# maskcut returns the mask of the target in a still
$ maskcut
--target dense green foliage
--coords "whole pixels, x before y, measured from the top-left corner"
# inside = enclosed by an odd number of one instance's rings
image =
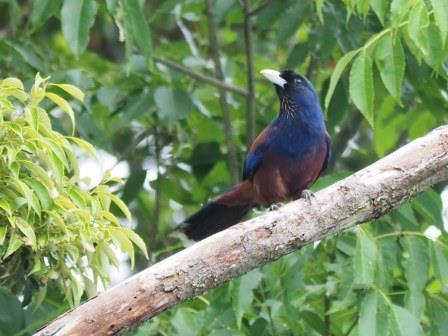
[[[113,242],[134,259],[133,241],[145,252],[146,248],[141,238],[129,229],[121,226],[116,216],[110,212],[110,204],[115,204],[130,219],[130,214],[126,205],[110,191],[109,184],[121,181],[106,175],[101,183],[89,189],[87,182],[80,179],[74,145],[80,147],[91,155],[96,156],[93,146],[82,139],[72,136],[64,136],[53,129],[49,114],[42,106],[47,98],[68,115],[71,127],[75,127],[74,113],[69,103],[61,95],[46,89],[56,88],[82,101],[84,94],[73,85],[49,83],[49,78],[41,78],[38,73],[30,93],[26,92],[22,82],[16,78],[10,77],[0,81],[0,171],[1,177],[0,198],[0,284],[16,295],[23,296],[22,305],[27,306],[33,299],[32,306],[37,306],[45,299],[48,286],[56,286],[70,304],[79,304],[84,291],[90,297],[96,294],[98,284],[108,284],[110,280],[107,272],[109,265],[118,266],[117,256],[111,247]]]
[[[330,169],[314,188],[320,188],[370,163],[410,140],[447,121],[448,3],[444,0],[248,0],[251,11],[244,13],[244,0],[218,0],[210,1],[214,19],[211,23],[205,14],[208,1],[200,0],[167,1],[109,0],[44,0],[28,1],[0,0],[0,71],[4,77],[19,77],[31,81],[36,71],[51,76],[54,81],[75,84],[86,93],[84,104],[74,104],[78,136],[127,163],[130,172],[125,184],[119,191],[136,219],[136,229],[152,249],[151,260],[156,261],[183,247],[182,242],[170,234],[175,226],[207,200],[227,188],[241,163],[254,131],[259,132],[278,112],[278,103],[273,89],[256,74],[263,68],[293,68],[309,77],[320,92],[333,142],[333,158]],[[426,192],[410,203],[375,222],[325,240],[248,274],[206,295],[162,314],[135,332],[140,334],[219,335],[330,335],[443,335],[448,321],[448,261],[447,238],[441,215],[440,187]],[[224,116],[215,84],[211,83],[216,71],[212,56],[217,53],[220,58],[227,92],[224,102],[231,115]],[[250,62],[254,68],[256,124],[251,123],[247,69]],[[27,324],[36,319],[39,324],[56,313],[47,307],[47,314],[27,315]],[[211,25],[216,28],[220,50],[211,49]],[[63,309],[63,300],[48,293],[54,309]],[[430,240],[425,233],[429,227],[438,228],[441,235]],[[72,132],[70,123],[57,123],[58,130]],[[253,45],[250,49],[244,30],[248,25]],[[239,155],[230,165],[232,146]],[[1,291],[0,300],[4,302],[12,297]],[[137,267],[145,267],[144,258],[137,258]],[[6,315],[0,310],[0,324]]]

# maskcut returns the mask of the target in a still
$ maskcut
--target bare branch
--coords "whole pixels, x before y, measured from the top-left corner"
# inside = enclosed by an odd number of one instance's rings
[[[416,140],[351,176],[317,193],[311,204],[304,200],[294,201],[277,210],[232,227],[208,238],[154,265],[57,319],[34,335],[111,335],[151,318],[164,310],[181,302],[199,295],[229,280],[296,250],[303,246],[368,220],[376,219],[400,205],[426,188],[439,182],[448,180],[448,126],[443,126]]]
[[[247,79],[247,88],[248,92],[247,99],[247,142],[249,145],[254,141],[256,131],[255,126],[255,82],[254,75],[253,52],[252,31],[252,27],[250,13],[250,0],[243,0],[244,22],[245,51],[246,53]]]
[[[182,65],[171,60],[155,56],[152,58],[156,62],[162,64],[182,73],[186,74],[191,77],[195,79],[199,80],[217,87],[221,89],[236,93],[240,95],[247,96],[248,92],[244,88],[219,80],[218,79],[192,70]]]
[[[236,152],[236,147],[233,140],[233,135],[229,107],[227,100],[227,92],[221,88],[218,88],[219,96],[219,100],[223,116],[228,156],[228,162],[232,183],[237,183],[239,179],[238,159]],[[220,59],[219,44],[217,35],[215,19],[213,11],[213,6],[211,0],[206,0],[206,9],[209,29],[209,39],[215,67],[215,71],[217,79],[224,82],[224,74],[222,68]]]
[[[249,16],[253,16],[257,14],[265,8],[270,4],[271,0],[262,0],[260,4],[252,9],[249,13]]]

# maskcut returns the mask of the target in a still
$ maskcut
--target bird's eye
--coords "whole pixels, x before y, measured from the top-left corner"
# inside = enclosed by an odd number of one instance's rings
[[[295,84],[301,84],[302,82],[303,81],[299,78],[295,78],[294,81]]]

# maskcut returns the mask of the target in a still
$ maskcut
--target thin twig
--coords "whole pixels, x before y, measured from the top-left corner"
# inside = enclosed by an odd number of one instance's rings
[[[227,102],[227,93],[223,88],[219,87],[218,89],[219,93],[219,100],[223,116],[228,156],[229,167],[232,183],[237,183],[239,174],[237,157],[235,145],[233,139],[233,135],[230,115],[229,106]],[[220,61],[219,46],[216,29],[216,25],[211,0],[206,0],[206,8],[208,21],[210,46],[213,57],[215,69],[215,73],[218,80],[222,82],[224,81],[224,75]]]
[[[253,16],[257,14],[262,10],[268,6],[271,1],[272,0],[263,0],[259,5],[255,7],[251,10],[248,12],[249,16]]]
[[[161,186],[160,163],[160,153],[161,151],[160,136],[157,126],[154,129],[154,144],[156,167],[155,193],[155,202],[153,214],[152,219],[152,224],[150,229],[152,236],[156,240],[158,233],[160,219],[161,203]]]
[[[250,146],[255,137],[255,83],[254,74],[253,53],[252,30],[251,19],[250,14],[250,4],[249,0],[243,0],[244,20],[244,27],[245,49],[246,54],[247,76],[247,88],[248,92],[247,99],[247,141]]]
[[[207,83],[217,87],[221,89],[233,92],[240,95],[247,96],[248,94],[247,90],[233,84],[227,83],[218,79],[192,70],[182,65],[171,60],[156,56],[154,56],[153,59],[156,62],[162,64],[175,70],[183,73],[193,78]]]

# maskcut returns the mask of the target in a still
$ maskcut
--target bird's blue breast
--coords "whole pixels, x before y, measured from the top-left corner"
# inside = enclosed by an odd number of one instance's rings
[[[296,118],[291,118],[280,116],[273,123],[268,139],[271,144],[273,152],[280,156],[291,159],[303,159],[308,152],[316,150],[316,147],[321,147],[325,137],[325,125],[323,119],[318,116],[308,116],[304,115],[305,121],[298,117]]]

